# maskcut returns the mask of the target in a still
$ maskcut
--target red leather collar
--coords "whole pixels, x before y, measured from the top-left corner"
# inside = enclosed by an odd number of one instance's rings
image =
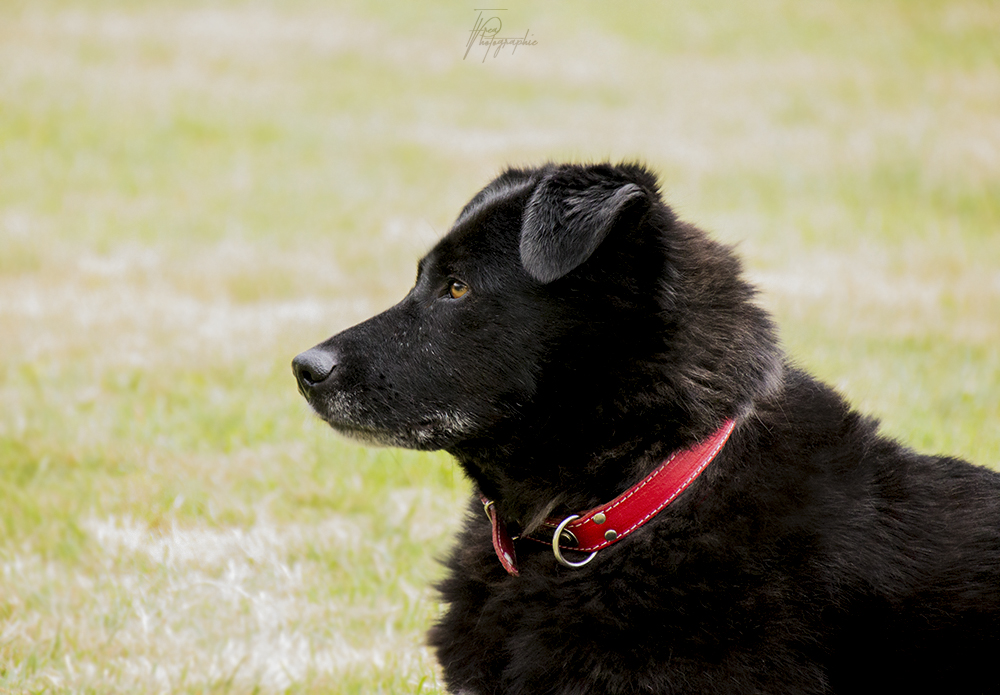
[[[557,560],[567,566],[578,567],[590,561],[597,551],[622,539],[640,527],[669,504],[687,488],[717,455],[727,441],[735,426],[735,420],[728,420],[713,435],[688,449],[675,452],[643,480],[608,503],[563,519],[549,518],[542,525],[554,534],[551,539],[529,538],[538,542],[551,543]],[[504,522],[497,514],[494,503],[483,496],[484,507],[492,525],[492,540],[498,559],[509,574],[518,575],[514,544]],[[562,557],[561,550],[569,550],[592,553],[581,562],[571,562]]]

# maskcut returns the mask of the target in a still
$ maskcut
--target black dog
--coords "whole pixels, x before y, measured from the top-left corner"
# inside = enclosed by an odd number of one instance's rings
[[[1000,509],[1000,475],[955,459],[922,456],[878,434],[876,421],[859,415],[832,390],[785,362],[770,322],[729,250],[682,222],[660,201],[656,178],[639,165],[553,166],[507,170],[471,200],[448,233],[420,263],[416,285],[400,304],[296,357],[292,365],[302,394],[333,428],[369,443],[450,451],[482,492],[448,563],[449,575],[440,587],[448,609],[430,635],[450,689],[457,693],[727,693],[1000,692]]]

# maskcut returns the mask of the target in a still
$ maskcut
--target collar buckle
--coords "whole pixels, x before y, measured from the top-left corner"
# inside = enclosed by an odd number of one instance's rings
[[[580,517],[574,514],[567,517],[557,526],[553,534],[551,544],[554,556],[559,563],[567,567],[576,568],[582,567],[590,562],[597,554],[597,550],[590,553],[584,560],[576,562],[567,560],[562,554],[560,543],[564,533],[572,535],[573,545],[577,545],[576,537],[565,527],[572,521]]]

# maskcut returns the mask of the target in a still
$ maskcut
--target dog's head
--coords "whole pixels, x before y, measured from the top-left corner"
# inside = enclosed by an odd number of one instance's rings
[[[745,405],[778,363],[767,317],[749,303],[753,291],[739,279],[739,266],[728,251],[693,228],[679,223],[659,198],[656,178],[639,165],[548,166],[539,169],[506,171],[471,200],[448,233],[420,262],[416,285],[399,304],[295,357],[293,368],[300,390],[318,414],[338,431],[368,442],[412,448],[460,450],[477,442],[500,448],[513,441],[588,440],[598,427],[606,447],[615,445],[610,430],[625,438],[638,426],[693,435],[704,433]]]

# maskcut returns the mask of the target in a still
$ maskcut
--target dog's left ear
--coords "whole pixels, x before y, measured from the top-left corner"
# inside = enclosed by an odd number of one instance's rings
[[[568,172],[555,171],[544,177],[537,187],[525,208],[520,239],[520,254],[523,266],[532,277],[543,283],[551,282],[565,275],[585,262],[601,244],[625,211],[641,200],[646,200],[646,194],[637,184],[607,179],[582,181]]]

